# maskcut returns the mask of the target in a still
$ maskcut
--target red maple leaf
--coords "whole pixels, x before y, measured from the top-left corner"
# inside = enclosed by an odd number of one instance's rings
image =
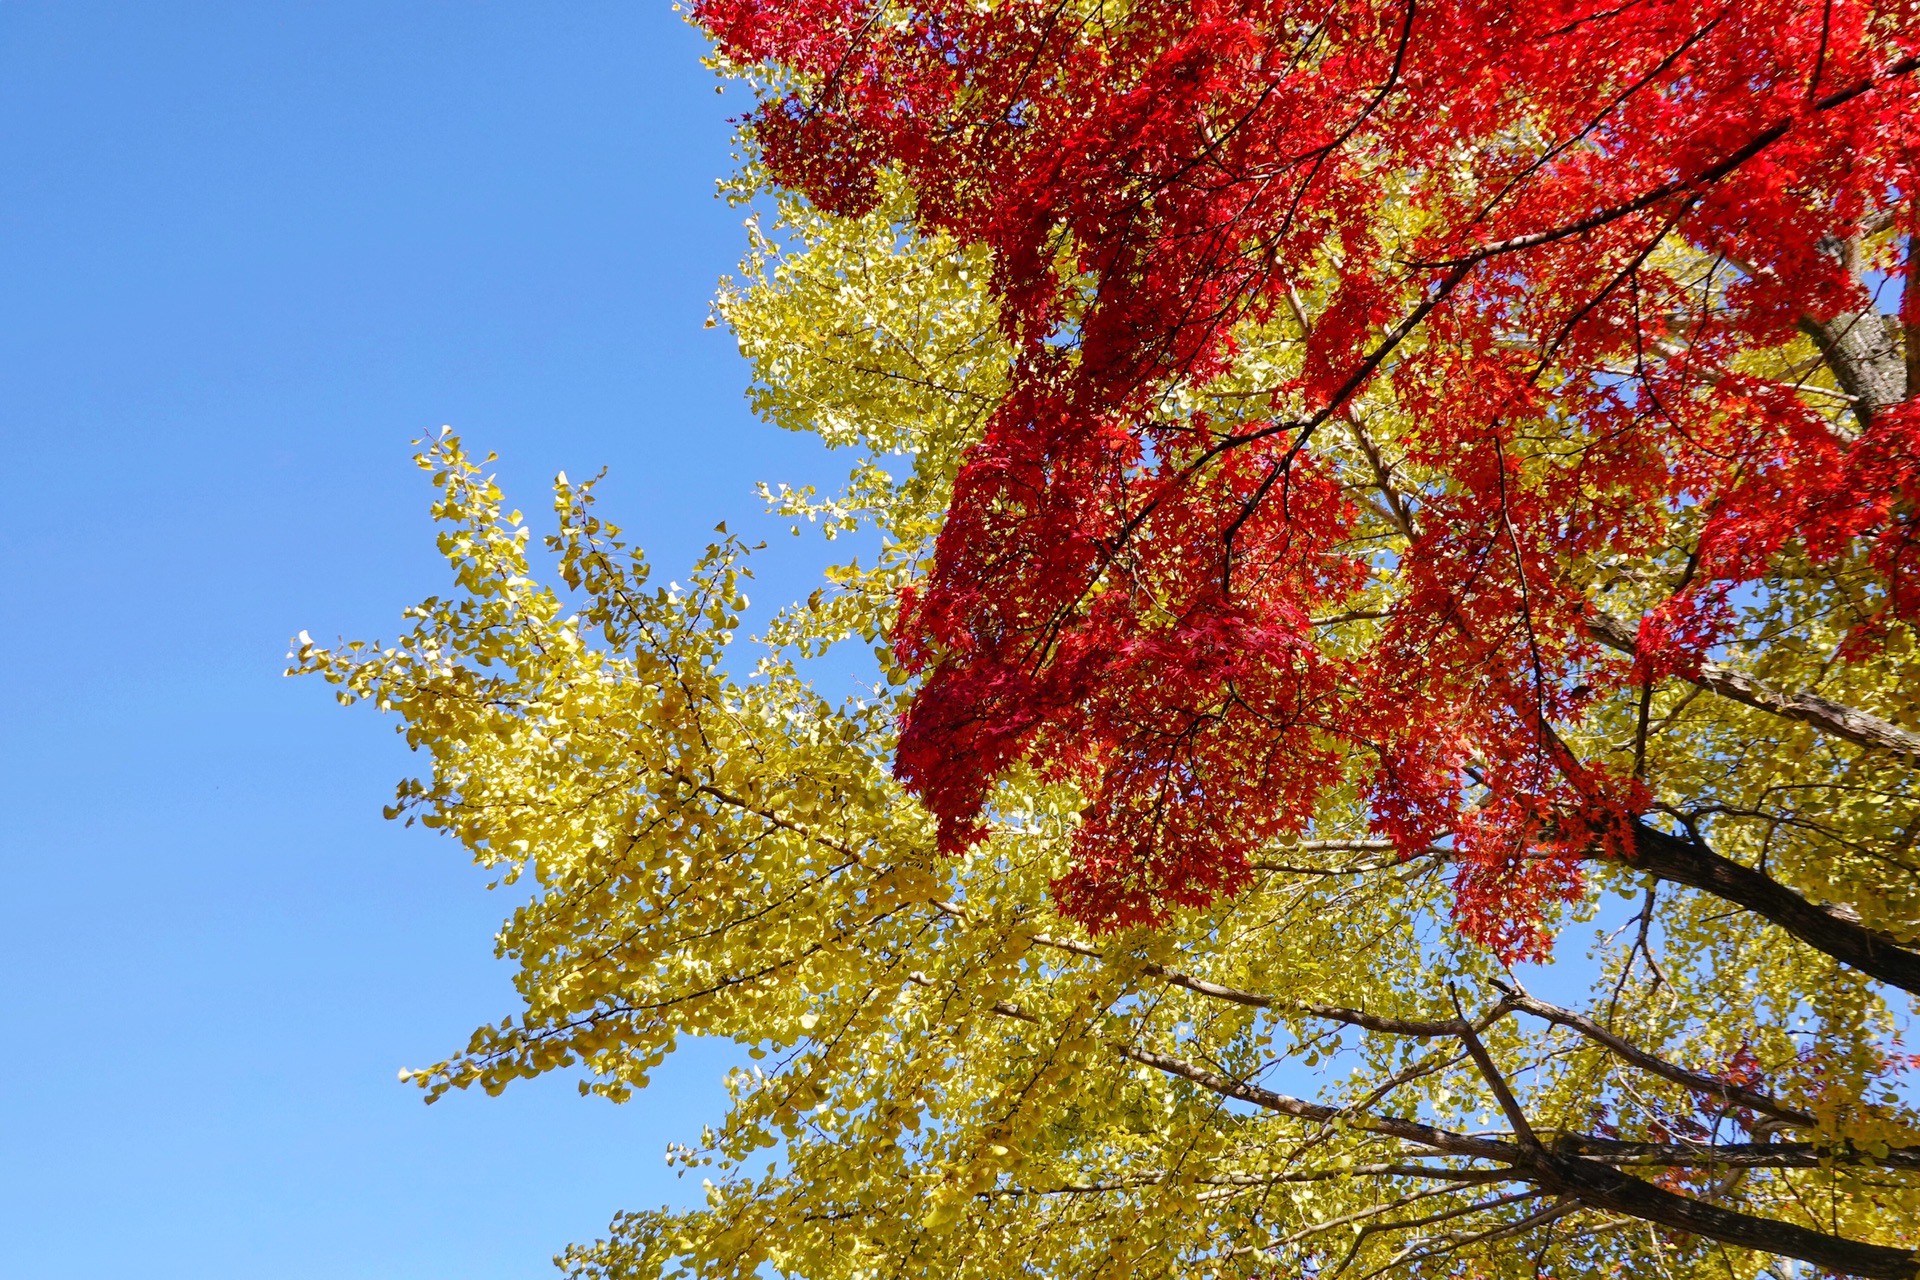
[[[1303,829],[1330,786],[1356,778],[1381,828],[1409,852],[1452,840],[1462,926],[1510,957],[1540,950],[1540,911],[1577,890],[1580,861],[1617,842],[1646,790],[1572,758],[1551,727],[1627,681],[1693,668],[1725,634],[1730,589],[1760,576],[1790,542],[1821,558],[1868,539],[1885,609],[1860,630],[1920,616],[1920,405],[1854,397],[1855,424],[1843,430],[1786,383],[1743,373],[1736,358],[1870,305],[1838,252],[1869,218],[1913,204],[1920,142],[1916,10],[1905,0],[1147,0],[1110,10],[1043,0],[696,0],[696,15],[732,59],[777,65],[793,91],[763,102],[751,126],[773,176],[832,212],[871,208],[883,167],[904,176],[920,226],[991,250],[994,294],[1017,357],[1008,391],[958,476],[931,575],[906,602],[894,645],[924,677],[903,727],[896,771],[936,814],[949,850],[977,839],[994,777],[1017,760],[1081,780],[1092,797],[1060,901],[1094,929],[1153,921],[1243,883],[1255,848]],[[1340,612],[1370,574],[1352,503],[1321,451],[1383,378],[1407,423],[1393,447],[1435,476],[1402,529],[1392,604],[1365,654],[1341,656],[1319,639],[1315,619]],[[1568,564],[1658,548],[1677,511],[1705,513],[1687,586],[1641,627],[1639,669],[1601,661],[1584,628],[1589,605]],[[1300,290],[1318,299],[1297,379],[1272,391],[1273,419],[1222,425],[1166,410],[1167,387],[1203,388],[1232,367],[1236,327],[1288,315]],[[1715,305],[1703,308],[1660,251],[1676,242],[1725,267]]]

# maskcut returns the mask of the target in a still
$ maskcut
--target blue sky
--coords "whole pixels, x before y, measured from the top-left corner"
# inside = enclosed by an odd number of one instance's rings
[[[695,1047],[625,1109],[578,1097],[563,1079],[424,1107],[395,1071],[435,1060],[513,1004],[490,934],[507,908],[449,842],[382,823],[378,808],[412,765],[387,723],[279,674],[290,634],[391,634],[405,605],[443,587],[407,442],[445,422],[501,456],[500,475],[520,506],[542,512],[551,474],[611,467],[603,498],[671,577],[719,521],[770,533],[749,490],[756,479],[827,480],[834,470],[811,445],[753,421],[742,405],[745,370],[724,330],[703,329],[708,296],[741,249],[740,214],[714,199],[738,95],[717,96],[698,41],[663,1],[120,3],[0,1],[0,851],[7,882],[0,900],[0,1277],[490,1278],[543,1276],[560,1245],[596,1234],[616,1209],[683,1200],[697,1190],[666,1173],[662,1149],[718,1114],[723,1053]],[[755,594],[804,596],[819,547],[780,538]]]

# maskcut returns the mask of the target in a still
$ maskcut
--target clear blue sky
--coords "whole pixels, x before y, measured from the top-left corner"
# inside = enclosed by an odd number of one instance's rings
[[[740,399],[746,373],[723,330],[703,330],[708,296],[741,247],[739,215],[712,197],[738,95],[716,96],[696,38],[662,0],[120,2],[0,1],[0,744],[0,976],[0,1278],[390,1279],[542,1277],[560,1245],[597,1234],[615,1209],[683,1200],[698,1189],[667,1175],[662,1148],[718,1114],[721,1053],[694,1051],[625,1109],[578,1097],[563,1079],[424,1107],[395,1071],[437,1059],[513,1004],[490,934],[507,909],[450,843],[382,823],[378,808],[412,764],[386,722],[279,674],[290,634],[391,634],[403,606],[443,587],[407,442],[445,422],[502,456],[501,475],[522,507],[542,512],[551,473],[612,467],[605,499],[671,575],[721,518],[758,530],[752,480],[829,477],[813,447],[751,420]],[[781,538],[757,595],[802,595],[818,547]]]

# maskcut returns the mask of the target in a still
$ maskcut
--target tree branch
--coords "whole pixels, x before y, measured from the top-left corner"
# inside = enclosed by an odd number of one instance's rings
[[[1906,372],[1903,359],[1879,313],[1872,306],[1823,321],[1803,317],[1800,327],[1811,337],[1834,376],[1851,399],[1850,407],[1863,429],[1870,426],[1876,415],[1900,403],[1906,395]]]
[[[1851,407],[1863,430],[1871,425],[1876,415],[1900,403],[1907,395],[1908,371],[1888,326],[1870,300],[1866,307],[1823,319],[1809,315],[1801,317],[1800,326],[1812,339],[1835,378],[1853,398]],[[1857,262],[1859,240],[1822,239],[1819,249],[1842,262],[1857,285],[1861,283]]]
[[[1470,1026],[1465,1026],[1464,1012],[1462,1016],[1463,1028],[1459,1037],[1478,1070],[1489,1087],[1522,1148],[1530,1152],[1538,1151],[1539,1142],[1524,1112],[1488,1051]],[[1449,991],[1458,1010],[1459,1004],[1458,997],[1449,983]]]
[[[1328,1124],[1342,1118],[1349,1126],[1404,1140],[1435,1151],[1511,1164],[1523,1157],[1519,1148],[1511,1144],[1472,1136],[1393,1116],[1353,1115],[1342,1109],[1287,1096],[1247,1082],[1237,1081],[1187,1061],[1131,1045],[1114,1045],[1115,1051],[1127,1059],[1189,1081],[1216,1094],[1300,1119]]]
[[[1454,1154],[1501,1161],[1510,1167],[1512,1177],[1570,1197],[1587,1207],[1608,1210],[1724,1243],[1806,1261],[1841,1273],[1881,1280],[1913,1280],[1920,1275],[1920,1256],[1910,1250],[1871,1244],[1814,1231],[1792,1224],[1743,1214],[1670,1192],[1592,1159],[1569,1153],[1564,1146],[1550,1152],[1470,1136],[1391,1116],[1351,1115],[1229,1078],[1184,1060],[1126,1044],[1114,1048],[1124,1058],[1187,1080],[1217,1094],[1297,1118],[1328,1124],[1341,1116],[1348,1125]]]
[[[1920,955],[1885,933],[1865,927],[1804,898],[1768,876],[1721,856],[1702,844],[1665,833],[1636,820],[1633,851],[1624,859],[1627,865],[1667,881],[1695,888],[1755,912],[1810,946],[1887,984],[1920,995]]]
[[[1866,748],[1886,751],[1920,761],[1920,735],[1873,715],[1809,693],[1791,693],[1777,690],[1756,678],[1717,663],[1704,662],[1697,675],[1686,677],[1693,683],[1730,700],[1777,716],[1811,725],[1822,732]],[[1637,636],[1631,624],[1596,608],[1590,611],[1587,622],[1589,634],[1606,645],[1630,656],[1637,654]]]
[[[1693,1091],[1717,1098],[1727,1106],[1745,1108],[1798,1127],[1813,1127],[1814,1117],[1735,1083],[1670,1063],[1623,1039],[1582,1014],[1546,1003],[1495,978],[1493,984],[1501,990],[1509,1006],[1576,1031],[1633,1065]]]
[[[1794,1224],[1747,1215],[1673,1193],[1592,1160],[1577,1157],[1547,1156],[1541,1158],[1540,1184],[1571,1195],[1587,1205],[1616,1212],[1724,1243],[1806,1261],[1847,1275],[1902,1280],[1920,1275],[1920,1257],[1913,1250],[1876,1245],[1810,1230]]]
[[[1902,1170],[1920,1169],[1920,1149],[1890,1147],[1883,1156],[1844,1147],[1827,1147],[1809,1143],[1728,1143],[1707,1145],[1642,1143],[1563,1133],[1554,1136],[1550,1146],[1557,1153],[1591,1157],[1612,1165],[1636,1165],[1666,1168],[1784,1169],[1820,1167],[1827,1164]]]

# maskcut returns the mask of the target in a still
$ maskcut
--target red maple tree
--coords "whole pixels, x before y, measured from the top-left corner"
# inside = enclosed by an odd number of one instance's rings
[[[1017,352],[1006,395],[960,471],[930,577],[905,600],[893,644],[922,681],[903,727],[896,770],[936,814],[948,850],[978,839],[996,775],[1020,760],[1082,781],[1091,795],[1060,901],[1095,930],[1151,921],[1244,883],[1253,849],[1304,829],[1330,785],[1356,776],[1378,828],[1409,852],[1450,840],[1463,927],[1509,956],[1538,951],[1540,906],[1576,886],[1580,861],[1613,852],[1785,919],[1796,908],[1645,822],[1646,787],[1573,754],[1555,731],[1597,700],[1666,673],[1694,673],[1731,624],[1730,594],[1792,545],[1819,559],[1866,544],[1879,585],[1855,644],[1920,617],[1920,411],[1906,366],[1862,289],[1858,245],[1912,212],[1920,185],[1920,7],[1909,0],[1150,0],[1117,6],[1049,0],[697,0],[696,16],[733,60],[775,66],[792,91],[763,101],[751,128],[773,177],[832,212],[872,208],[883,169],[904,176],[919,227],[989,247],[1002,323]],[[1380,479],[1398,533],[1391,594],[1364,649],[1328,645],[1322,625],[1380,573],[1323,449],[1338,432],[1378,460],[1354,406],[1386,384],[1399,411],[1393,449],[1436,480],[1407,493]],[[1609,649],[1576,564],[1658,550],[1682,512],[1702,522],[1683,587]],[[1260,415],[1223,421],[1168,397],[1232,375],[1248,327],[1293,319],[1306,345],[1296,373],[1259,390]],[[1852,410],[1840,420],[1741,358],[1806,333],[1827,357]],[[1920,331],[1920,301],[1907,290],[1907,332]]]

